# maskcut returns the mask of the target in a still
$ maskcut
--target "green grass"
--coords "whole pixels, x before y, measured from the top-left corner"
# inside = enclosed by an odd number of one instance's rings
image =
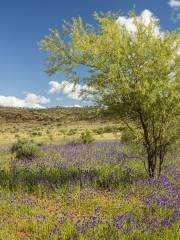
[[[138,158],[127,159],[122,157],[117,161],[120,152],[125,152],[131,155],[137,147],[114,145],[110,142],[104,144],[103,141],[107,140],[120,139],[122,124],[118,122],[99,117],[92,123],[93,109],[73,110],[66,109],[34,110],[18,109],[14,111],[5,108],[0,110],[2,128],[0,134],[0,158],[0,240],[60,240],[89,240],[93,239],[114,240],[133,240],[137,239],[148,240],[179,240],[179,219],[174,219],[179,211],[178,204],[178,193],[179,159],[175,155],[169,154],[165,165],[170,166],[169,170],[163,169],[161,183],[149,181],[142,161]],[[103,142],[85,146],[61,145],[57,148],[53,146],[43,148],[41,156],[34,159],[16,159],[15,155],[11,153],[8,147],[19,138],[32,139],[36,142],[53,143],[68,143],[79,137],[86,127],[91,129],[96,140]],[[164,205],[159,202],[164,197],[169,200]],[[153,194],[148,201],[144,201],[149,194]],[[123,214],[125,219],[117,221],[117,217],[121,218]],[[89,110],[89,117],[84,118]],[[63,133],[66,128],[66,134]]]
[[[34,163],[29,164],[22,161],[22,165],[8,153],[1,153],[1,169],[2,169],[0,181],[0,209],[1,215],[0,226],[0,239],[6,240],[13,239],[75,239],[76,235],[80,239],[134,239],[136,236],[139,239],[164,239],[162,240],[171,239],[178,240],[178,236],[179,226],[177,222],[170,227],[157,229],[157,232],[149,231],[143,234],[140,230],[135,229],[131,231],[130,235],[124,233],[115,227],[114,223],[114,219],[118,216],[127,212],[145,229],[146,224],[142,220],[148,215],[150,219],[157,218],[159,222],[171,214],[171,210],[157,205],[153,206],[155,210],[155,214],[151,213],[151,206],[146,206],[143,202],[143,197],[153,191],[160,195],[164,193],[164,189],[158,188],[150,184],[142,185],[137,182],[147,178],[141,161],[133,160],[129,162],[128,166],[133,169],[133,173],[128,181],[127,174],[124,170],[127,163],[115,164],[107,163],[103,166],[98,164],[94,166],[88,163],[81,167],[70,165],[61,169],[61,171],[48,163],[42,168]],[[79,177],[86,173],[90,174],[91,170],[96,170],[96,177],[86,183]],[[128,231],[128,224],[124,224],[124,228]],[[45,154],[49,154],[50,162],[52,156],[51,152]],[[77,222],[81,229],[80,234],[77,226]],[[117,176],[113,179],[112,173]],[[174,179],[169,176],[170,182]],[[172,163],[177,165],[177,161]],[[135,179],[136,183],[132,183]]]

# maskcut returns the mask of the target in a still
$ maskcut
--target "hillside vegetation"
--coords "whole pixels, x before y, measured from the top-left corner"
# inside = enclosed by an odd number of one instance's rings
[[[60,141],[68,138],[68,136],[73,136],[76,138],[84,129],[89,128],[93,130],[96,138],[99,139],[99,133],[102,139],[110,139],[114,138],[114,134],[121,130],[122,124],[117,120],[112,119],[110,114],[104,113],[96,108],[91,107],[81,108],[60,108],[38,109],[12,108],[6,108],[0,107],[0,122],[1,126],[0,133],[0,143],[2,144],[11,143],[15,141],[19,138],[30,138],[34,140],[40,141],[53,142]]]

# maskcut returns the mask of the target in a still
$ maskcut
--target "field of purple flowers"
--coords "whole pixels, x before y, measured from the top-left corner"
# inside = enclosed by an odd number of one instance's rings
[[[82,240],[99,239],[109,240],[130,239],[134,240],[145,239],[179,240],[180,231],[180,166],[178,163],[179,157],[168,157],[163,168],[162,173],[159,179],[148,179],[142,159],[136,157],[118,141],[111,141],[107,142],[99,142],[85,145],[81,144],[41,145],[41,157],[19,160],[15,159],[5,146],[0,149],[0,239],[5,240],[16,239],[31,239],[44,240],[51,239],[74,240],[78,239]]]

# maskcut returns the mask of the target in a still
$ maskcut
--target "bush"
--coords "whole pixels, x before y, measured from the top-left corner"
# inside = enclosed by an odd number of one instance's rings
[[[101,127],[99,128],[94,130],[94,132],[100,135],[102,135],[104,133],[104,129]]]
[[[121,141],[124,143],[132,143],[135,139],[135,135],[134,137],[133,133],[130,129],[126,128],[122,131],[121,136]]]
[[[12,153],[14,153],[17,159],[21,159],[34,158],[39,156],[40,154],[40,150],[39,148],[35,143],[24,140],[18,140],[18,142],[13,145],[11,149]]]
[[[69,136],[75,135],[76,133],[76,129],[70,129],[68,133],[66,134]]]
[[[88,129],[85,130],[85,131],[81,133],[81,138],[80,138],[82,143],[85,144],[89,144],[93,142],[94,140],[92,132]]]
[[[115,127],[113,126],[105,126],[104,129],[104,133],[111,133],[115,131]]]

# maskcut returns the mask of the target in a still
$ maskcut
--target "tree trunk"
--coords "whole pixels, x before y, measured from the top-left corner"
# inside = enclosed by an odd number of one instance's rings
[[[154,178],[155,176],[156,165],[156,161],[155,158],[156,160],[155,152],[152,150],[148,150],[147,156],[148,164],[148,170],[149,176],[150,178]]]
[[[138,110],[141,126],[143,130],[144,136],[144,144],[147,154],[148,169],[148,173],[150,178],[154,178],[156,176],[157,164],[158,159],[159,161],[159,168],[157,172],[158,179],[160,177],[162,165],[164,161],[164,156],[165,158],[167,144],[165,144],[162,137],[163,133],[161,130],[159,136],[157,136],[156,137],[154,125],[153,128],[153,136],[150,137],[149,127],[148,126],[148,122],[146,118],[142,113],[141,109]]]
[[[162,145],[157,147],[157,145],[153,146],[147,147],[147,153],[148,169],[148,173],[150,178],[152,178],[156,177],[156,169],[157,171],[157,177],[159,178],[161,173],[162,165],[164,161],[166,150],[166,146]],[[157,168],[157,164],[159,165]]]
[[[158,178],[160,177],[162,165],[164,162],[164,160],[166,152],[166,145],[161,146],[163,145],[160,146],[159,155],[159,165]]]

